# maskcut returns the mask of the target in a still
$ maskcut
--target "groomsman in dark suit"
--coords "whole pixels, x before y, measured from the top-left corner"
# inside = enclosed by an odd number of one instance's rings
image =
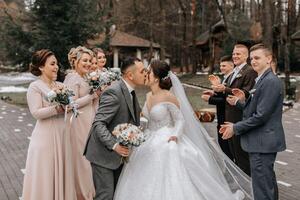
[[[223,92],[227,96],[232,94],[232,89],[235,88],[241,89],[245,93],[248,98],[249,94],[249,91],[253,88],[257,74],[250,65],[247,64],[247,60],[249,55],[248,49],[245,45],[237,44],[233,50],[232,56],[233,62],[235,66],[233,72],[227,80],[226,84],[220,84],[213,87],[214,91],[219,92]],[[248,153],[244,151],[241,147],[240,140],[240,136],[233,136],[229,141],[229,145],[233,155],[235,163],[247,174],[250,176],[250,168],[249,157]],[[234,106],[229,105],[231,104],[226,103],[225,108],[225,117],[226,121],[230,122],[235,123],[242,120],[242,111]]]
[[[223,125],[220,131],[225,139],[232,137],[234,135],[240,136],[242,148],[249,153],[251,170],[254,200],[278,200],[278,190],[274,168],[274,163],[278,152],[285,150],[286,146],[284,132],[282,124],[283,85],[279,78],[273,73],[271,68],[272,54],[271,50],[267,48],[262,44],[257,44],[250,48],[251,65],[258,74],[254,88],[251,90],[251,94],[245,102],[245,95],[238,95],[234,92],[240,98],[229,96],[228,98],[228,102],[243,110],[243,120],[236,123],[227,123]]]
[[[224,93],[220,92],[215,92],[211,90],[208,90],[204,91],[201,97],[202,99],[212,105],[216,105],[217,124],[218,136],[218,142],[223,152],[232,160],[233,160],[233,156],[230,150],[228,140],[224,140],[220,134],[219,135],[219,130],[222,124],[224,124],[225,120],[225,111],[226,97]],[[234,65],[232,61],[232,57],[230,56],[223,56],[220,60],[220,70],[223,75],[223,79],[221,83],[224,84],[233,71]]]

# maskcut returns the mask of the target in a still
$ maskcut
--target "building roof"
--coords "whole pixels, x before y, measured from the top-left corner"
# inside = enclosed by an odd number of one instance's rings
[[[208,30],[204,32],[199,36],[198,36],[196,40],[196,44],[197,46],[201,46],[207,44],[209,40],[210,35],[210,31]],[[219,32],[225,29],[225,25],[223,20],[221,20],[219,21],[211,27],[211,32],[214,34]],[[192,45],[191,43],[190,46]]]
[[[123,47],[150,47],[150,41],[133,35],[117,30],[112,34],[110,41],[110,46]],[[92,40],[88,40],[88,44],[91,45],[101,44],[104,40],[105,38],[105,34],[101,34],[97,36]],[[155,48],[160,48],[160,46],[158,43],[154,43],[151,45]]]

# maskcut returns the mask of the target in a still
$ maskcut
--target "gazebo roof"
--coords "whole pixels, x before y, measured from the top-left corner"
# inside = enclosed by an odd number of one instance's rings
[[[110,46],[121,47],[145,47],[149,48],[150,46],[150,41],[133,35],[117,30],[112,34],[110,42]],[[88,40],[88,44],[91,45],[101,44],[104,40],[105,38],[105,34],[101,34],[97,36],[94,39]],[[156,48],[160,48],[160,45],[157,43],[152,43],[153,47]]]

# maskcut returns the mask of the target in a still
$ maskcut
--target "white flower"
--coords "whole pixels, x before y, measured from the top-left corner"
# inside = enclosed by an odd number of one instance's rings
[[[53,101],[56,97],[57,95],[52,89],[49,93],[48,91],[47,97],[49,101]]]
[[[92,78],[93,77],[97,76],[97,73],[96,72],[92,72],[89,74]]]

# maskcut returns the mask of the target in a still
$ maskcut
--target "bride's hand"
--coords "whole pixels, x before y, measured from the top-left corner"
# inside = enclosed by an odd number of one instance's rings
[[[168,140],[168,142],[174,141],[176,144],[178,139],[176,136],[171,136]]]

